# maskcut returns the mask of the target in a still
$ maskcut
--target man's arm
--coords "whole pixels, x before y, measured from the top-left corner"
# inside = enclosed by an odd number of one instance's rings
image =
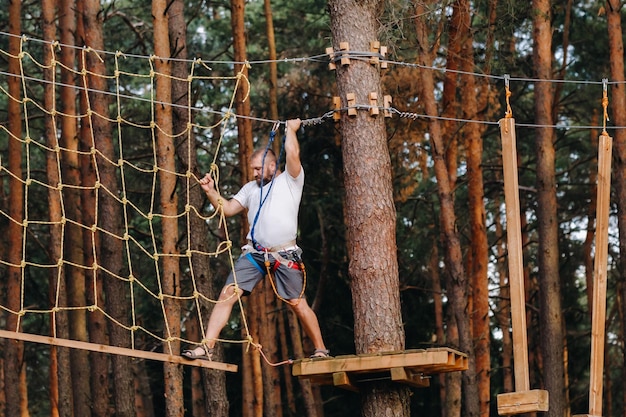
[[[301,170],[300,149],[297,137],[297,132],[301,124],[301,119],[293,119],[286,122],[285,134],[286,136],[285,142],[286,162],[286,169],[290,176],[294,178],[298,177]]]
[[[232,198],[228,200],[223,199],[215,187],[215,183],[211,175],[208,172],[199,182],[208,199],[215,209],[218,209],[221,205],[223,212],[226,217],[230,217],[243,211],[244,207],[236,200]]]

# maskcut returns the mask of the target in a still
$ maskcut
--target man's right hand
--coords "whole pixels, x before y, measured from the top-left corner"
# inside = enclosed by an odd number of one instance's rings
[[[206,173],[204,177],[199,180],[201,186],[205,193],[208,194],[213,191],[215,191],[215,182],[210,173]]]

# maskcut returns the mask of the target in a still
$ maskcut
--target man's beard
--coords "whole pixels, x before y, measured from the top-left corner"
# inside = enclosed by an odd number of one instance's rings
[[[257,184],[257,186],[261,187],[263,184],[263,186],[269,184],[273,179],[273,177],[266,177],[262,179],[261,178],[257,178],[255,179]]]

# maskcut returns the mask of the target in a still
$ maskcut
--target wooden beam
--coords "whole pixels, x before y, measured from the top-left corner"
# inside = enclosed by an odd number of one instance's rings
[[[395,382],[403,383],[414,387],[421,388],[428,387],[430,384],[430,379],[426,377],[421,373],[416,373],[411,370],[406,368],[401,367],[399,368],[393,368],[390,370],[391,376],[391,380]]]
[[[522,414],[541,411],[548,411],[549,407],[549,398],[548,391],[544,390],[529,390],[531,391],[506,393],[497,395],[497,407],[499,415],[509,415]]]
[[[602,416],[602,403],[604,364],[607,276],[608,254],[608,239],[611,175],[612,138],[605,134],[599,136],[598,157],[596,225],[593,289],[590,372],[589,411],[590,415]]]
[[[344,372],[337,372],[332,374],[333,378],[333,385],[337,387],[349,390],[354,392],[358,392],[359,390],[352,379],[348,373]]]
[[[525,392],[530,390],[528,363],[528,357],[524,283],[521,226],[518,180],[517,152],[516,147],[515,122],[514,118],[502,118],[500,122],[500,126],[502,145],[502,152],[506,214],[509,278],[514,365],[515,390],[519,392]]]
[[[182,364],[201,367],[232,372],[237,372],[237,365],[205,360],[189,360],[180,356],[126,348],[58,338],[4,330],[0,330],[0,338],[12,339],[43,344],[59,346],[76,349],[133,357],[137,358]]]

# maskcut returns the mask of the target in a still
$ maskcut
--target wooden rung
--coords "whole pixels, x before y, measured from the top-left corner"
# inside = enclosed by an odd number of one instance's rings
[[[422,373],[417,373],[413,372],[409,369],[403,367],[399,367],[390,369],[391,379],[392,381],[401,383],[420,388],[427,387],[431,384],[429,378],[425,378]]]
[[[37,343],[64,347],[125,356],[189,365],[233,372],[237,372],[237,365],[205,360],[189,360],[180,356],[146,351],[135,349],[126,348],[58,338],[4,330],[0,330],[0,338],[13,339]]]
[[[578,415],[574,415],[571,417],[603,417],[601,416],[597,416],[590,414],[580,414]]]
[[[343,388],[351,391],[358,392],[358,389],[350,377],[347,372],[334,372],[333,375],[333,385],[337,387]]]
[[[524,391],[499,394],[497,397],[497,407],[499,415],[509,415],[522,414],[540,411],[548,411],[549,407],[549,395],[547,390],[530,390],[528,391]]]

